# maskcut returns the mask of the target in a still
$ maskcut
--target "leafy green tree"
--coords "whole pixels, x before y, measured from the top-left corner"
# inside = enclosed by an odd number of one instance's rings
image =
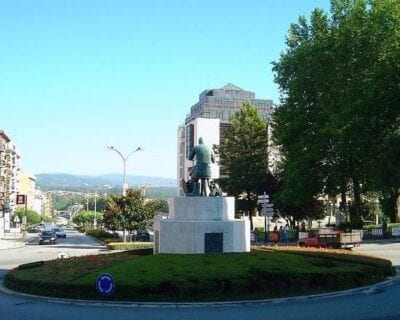
[[[224,139],[219,148],[221,169],[226,172],[227,176],[220,179],[221,186],[227,193],[236,197],[244,196],[247,201],[247,211],[249,215],[251,224],[251,228],[253,228],[253,222],[252,215],[256,202],[257,190],[263,182],[264,177],[268,170],[268,144],[267,125],[259,116],[255,107],[248,103],[244,103],[238,112],[235,113],[230,119],[231,126],[226,130]]]
[[[108,200],[108,196],[100,195],[99,194],[96,200],[96,211],[98,212],[102,212],[105,210]],[[94,195],[93,194],[88,196],[90,197],[87,199],[87,203],[89,211],[94,211],[95,207],[94,199]]]
[[[93,226],[95,217],[96,217],[97,226],[101,224],[103,219],[103,213],[99,212],[89,211],[82,211],[74,216],[71,221],[79,226],[84,227]]]
[[[398,201],[400,194],[400,172],[398,163],[400,158],[400,137],[399,133],[394,133],[385,140],[382,146],[382,152],[378,161],[377,174],[376,189],[380,191],[381,195],[380,200],[385,215],[389,218],[391,222],[400,222],[399,210],[398,205]]]
[[[127,189],[126,197],[113,195],[109,199],[104,216],[104,222],[106,227],[114,231],[119,229],[128,230],[130,234],[136,230],[146,229],[150,224],[152,219],[156,213],[155,207],[150,201],[147,205],[139,190]],[[125,241],[125,234],[124,239]]]
[[[380,164],[383,155],[394,161],[393,155],[384,146],[388,137],[399,128],[399,119],[398,97],[395,92],[399,85],[400,57],[398,48],[400,44],[399,30],[400,6],[399,1],[383,0],[378,1],[372,0],[331,0],[331,18],[321,10],[317,9],[312,12],[309,24],[303,16],[298,23],[291,26],[287,40],[288,50],[282,54],[279,62],[274,63],[275,79],[280,87],[282,95],[282,106],[276,111],[274,135],[277,142],[281,147],[283,158],[283,186],[280,199],[290,205],[300,205],[307,202],[323,193],[333,195],[340,193],[342,197],[342,209],[347,210],[346,195],[351,191],[353,200],[352,217],[354,221],[360,220],[362,215],[362,193],[385,189],[398,190],[400,185],[397,180],[394,184],[378,176],[386,177],[389,172],[387,167]],[[400,170],[398,160],[394,167]],[[394,139],[398,141],[398,132]]]
[[[286,202],[281,200],[280,195],[283,186],[282,173],[278,171],[273,173],[269,172],[266,174],[262,184],[258,190],[258,194],[262,194],[264,192],[270,196],[270,199],[274,206],[274,212],[285,219],[291,226],[294,226],[296,221],[299,222],[306,219],[321,219],[325,214],[324,206],[323,202],[314,198],[311,199],[307,202],[302,202],[296,205],[292,204],[290,205]],[[258,205],[258,209],[261,210],[261,205]]]
[[[80,202],[83,202],[83,197],[81,196],[70,196],[72,195],[67,196],[64,194],[52,194],[52,198],[53,208],[56,210],[66,210],[68,206],[70,206]]]
[[[25,209],[20,208],[18,209],[17,209],[15,214],[17,215],[21,223],[22,223],[22,219],[25,215],[26,216],[27,222],[27,226],[31,226],[39,224],[43,219],[42,220],[43,217],[35,211],[29,209],[25,211]]]
[[[113,195],[111,196],[110,196],[108,204],[106,206],[103,222],[105,227],[114,232],[123,228],[122,219],[122,210],[123,206],[122,201],[120,204],[118,196]]]
[[[165,199],[155,199],[153,200],[149,200],[151,201],[147,202],[148,205],[153,206],[155,212],[160,213],[168,213],[169,211],[169,205],[167,200]]]

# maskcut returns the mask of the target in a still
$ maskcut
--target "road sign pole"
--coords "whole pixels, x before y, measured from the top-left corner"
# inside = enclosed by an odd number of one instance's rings
[[[265,220],[264,223],[265,221],[264,226],[264,231],[265,229],[264,235],[265,241],[264,241],[266,246],[267,242],[267,235],[268,237],[267,230],[267,218],[265,214],[264,216]]]

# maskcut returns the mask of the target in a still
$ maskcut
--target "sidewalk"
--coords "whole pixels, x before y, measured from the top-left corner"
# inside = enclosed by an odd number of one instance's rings
[[[33,238],[37,237],[37,234],[35,233],[27,233],[26,235],[26,239],[22,239],[21,237],[14,239],[0,239],[0,250],[14,249],[22,247],[29,243],[29,242],[33,240]]]
[[[15,240],[6,240],[0,239],[0,250],[12,249],[19,248],[25,246],[25,241],[21,239]]]

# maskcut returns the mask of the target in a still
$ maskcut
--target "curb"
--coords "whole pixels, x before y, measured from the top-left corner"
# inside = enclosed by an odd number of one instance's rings
[[[106,247],[106,243],[100,240],[85,232],[82,232],[77,229],[73,228],[73,230],[77,231],[78,233],[83,234],[88,237],[92,239],[94,241]]]
[[[221,302],[180,302],[157,302],[119,301],[78,300],[35,295],[13,291],[5,287],[2,278],[0,282],[0,291],[6,294],[15,296],[35,299],[55,303],[85,306],[104,307],[146,308],[193,308],[228,307],[251,306],[255,306],[293,302],[303,302],[341,297],[358,294],[372,294],[383,291],[381,289],[391,286],[400,280],[400,268],[396,268],[397,274],[393,277],[387,280],[371,285],[345,290],[313,295],[300,296],[280,298],[256,300],[225,301]]]
[[[96,238],[89,234],[85,233],[84,234],[93,240],[106,247],[106,243]]]
[[[390,243],[399,243],[400,241],[400,239],[396,238],[394,239],[378,239],[374,240],[372,239],[368,239],[362,240],[362,243],[360,244],[380,244],[385,243],[383,244]]]

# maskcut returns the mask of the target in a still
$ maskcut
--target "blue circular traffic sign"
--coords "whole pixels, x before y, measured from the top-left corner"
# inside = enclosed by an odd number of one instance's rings
[[[96,280],[96,288],[98,293],[102,296],[107,296],[105,297],[111,296],[115,289],[115,281],[111,274],[105,273],[103,273],[98,276]]]

